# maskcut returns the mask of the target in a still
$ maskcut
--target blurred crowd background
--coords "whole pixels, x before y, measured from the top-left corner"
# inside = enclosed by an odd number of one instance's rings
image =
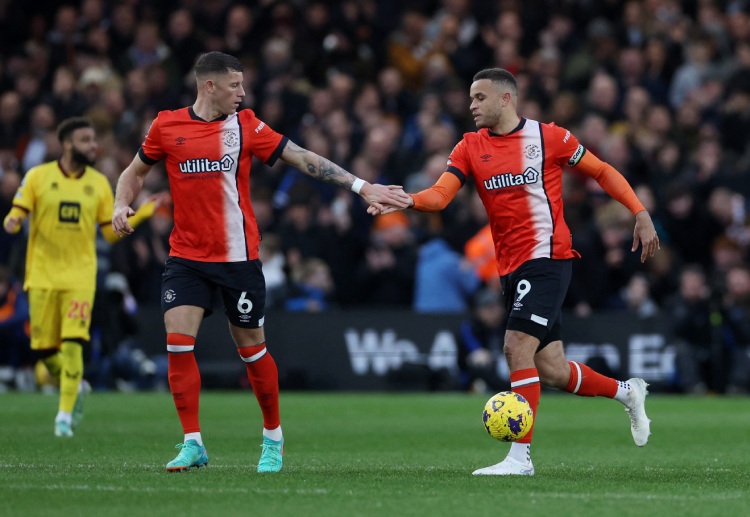
[[[263,121],[295,142],[333,160],[367,181],[404,185],[408,193],[428,187],[443,173],[447,156],[463,133],[475,130],[468,108],[471,77],[482,68],[503,67],[517,76],[522,117],[553,122],[572,131],[588,149],[617,168],[630,181],[655,220],[662,250],[644,265],[631,250],[633,216],[606,195],[594,181],[569,169],[565,177],[565,214],[582,260],[576,261],[566,308],[583,318],[601,311],[628,311],[638,318],[671,317],[688,365],[682,368],[684,391],[746,391],[742,371],[719,380],[702,373],[718,340],[728,365],[746,359],[750,333],[750,289],[748,200],[750,180],[750,0],[495,0],[278,0],[50,1],[0,0],[0,212],[4,216],[27,169],[60,156],[54,128],[65,117],[84,115],[94,120],[100,142],[99,168],[114,184],[137,150],[156,112],[186,106],[194,100],[195,82],[190,70],[199,52],[217,50],[236,55],[244,65],[245,107],[252,108]],[[312,180],[279,161],[273,168],[255,162],[249,191],[263,239],[261,249],[271,308],[317,311],[389,306],[424,312],[474,314],[498,287],[486,217],[472,184],[467,184],[448,208],[436,216],[407,212],[371,218],[358,196]],[[173,219],[167,206],[129,237],[111,247],[101,239],[97,322],[103,350],[115,351],[135,335],[137,307],[159,303],[159,284]],[[26,236],[0,234],[0,302],[22,281]],[[168,187],[163,166],[157,165],[148,177],[143,197]],[[137,360],[133,366],[157,370],[161,365]],[[6,350],[0,363],[22,362]]]

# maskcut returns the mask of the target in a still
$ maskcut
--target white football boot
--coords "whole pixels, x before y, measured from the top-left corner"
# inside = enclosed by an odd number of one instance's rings
[[[533,476],[535,471],[530,458],[527,463],[523,463],[509,456],[500,463],[473,471],[473,475],[488,475],[503,476],[507,475],[528,476]]]
[[[635,444],[642,447],[647,444],[650,434],[650,420],[647,416],[645,410],[645,400],[648,393],[647,387],[648,385],[643,379],[637,378],[632,378],[627,381],[630,385],[631,389],[628,395],[625,411],[629,414],[631,425],[631,431]]]

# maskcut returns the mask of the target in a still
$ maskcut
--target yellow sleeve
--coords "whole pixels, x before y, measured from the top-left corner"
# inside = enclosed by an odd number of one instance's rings
[[[36,205],[35,184],[38,173],[36,175],[37,167],[34,167],[27,172],[22,181],[13,199],[12,204],[15,207],[19,207],[27,212],[33,212]]]
[[[143,222],[152,216],[155,211],[155,203],[151,201],[142,205],[133,216],[128,219],[132,228],[136,228]],[[116,242],[121,238],[114,231],[110,223],[100,223],[100,227],[102,232],[102,235],[108,242],[112,243]]]
[[[14,205],[6,216],[3,223],[3,227],[5,227],[9,219],[17,217],[21,217],[21,222],[25,219],[28,213],[25,209],[15,206]],[[19,232],[21,228],[21,224],[20,223],[12,233],[14,234]]]

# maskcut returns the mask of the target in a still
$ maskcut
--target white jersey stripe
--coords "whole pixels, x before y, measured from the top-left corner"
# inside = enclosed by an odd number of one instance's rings
[[[548,198],[544,186],[544,150],[540,122],[527,120],[523,130],[523,137],[522,162],[524,171],[532,169],[540,175],[538,181],[526,184],[525,188],[528,195],[527,200],[532,223],[535,233],[535,239],[537,243],[530,258],[547,258],[551,256],[551,245],[554,227]]]
[[[225,226],[224,230],[227,249],[227,262],[243,261],[248,259],[244,227],[244,218],[239,203],[240,196],[237,183],[237,178],[241,146],[241,134],[237,113],[227,117],[220,135],[223,152],[223,159],[228,165],[227,169],[222,168],[223,201]],[[249,195],[249,185],[238,186],[245,189],[247,195]]]

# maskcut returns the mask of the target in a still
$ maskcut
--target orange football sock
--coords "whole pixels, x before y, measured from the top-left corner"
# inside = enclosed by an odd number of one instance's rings
[[[570,379],[564,390],[579,396],[585,396],[589,397],[602,396],[609,398],[614,398],[617,392],[618,386],[617,380],[610,378],[598,373],[586,365],[579,362],[569,361],[570,369]]]
[[[270,430],[278,428],[280,424],[278,370],[275,362],[266,347],[266,342],[257,345],[238,348],[238,353],[246,364],[247,375],[262,412],[264,423],[264,428]]]
[[[200,373],[194,354],[195,337],[170,332],[167,336],[168,366],[168,379],[170,388],[182,427],[185,434],[200,432],[199,417],[199,403],[201,383]]]
[[[532,440],[533,429],[536,423],[537,410],[539,403],[541,392],[541,385],[536,367],[527,369],[517,370],[510,373],[511,387],[512,391],[521,395],[528,401],[534,414],[534,422],[532,427],[526,435],[517,442],[530,444]]]

